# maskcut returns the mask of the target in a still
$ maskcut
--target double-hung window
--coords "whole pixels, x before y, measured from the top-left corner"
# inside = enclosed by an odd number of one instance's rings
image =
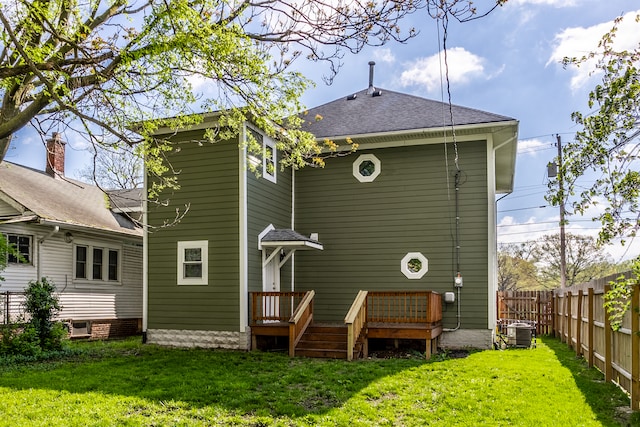
[[[94,283],[107,282],[116,283],[120,282],[121,268],[121,248],[98,245],[82,244],[76,244],[74,247],[74,279],[81,281],[89,281]]]
[[[16,234],[6,234],[5,236],[8,244],[14,249],[14,251],[9,252],[6,259],[9,264],[32,264],[32,236]]]
[[[208,285],[208,241],[182,241],[177,243],[178,256],[177,271],[177,281],[178,285]]]

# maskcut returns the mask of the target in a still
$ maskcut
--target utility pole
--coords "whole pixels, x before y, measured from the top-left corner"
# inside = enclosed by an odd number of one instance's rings
[[[566,249],[565,226],[565,196],[563,182],[563,174],[562,167],[563,163],[562,156],[562,144],[560,135],[556,135],[557,140],[558,158],[558,180],[560,200],[560,282],[561,288],[566,288]]]

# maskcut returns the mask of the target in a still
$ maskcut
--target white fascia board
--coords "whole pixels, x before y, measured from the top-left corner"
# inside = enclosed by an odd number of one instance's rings
[[[261,248],[270,247],[288,247],[286,248],[294,247],[299,250],[312,249],[323,250],[323,245],[317,243],[306,241],[270,241],[261,243]]]
[[[408,141],[395,141],[372,143],[367,143],[366,148],[386,148],[400,146],[423,145],[441,143],[443,142],[443,137],[452,138],[452,126],[427,128],[364,134],[340,135],[320,138],[319,140],[324,140],[328,138],[332,140],[361,139],[370,139],[387,137],[400,138],[411,135],[426,134],[424,139],[416,139]],[[479,124],[459,125],[454,126],[454,131],[472,131],[477,130],[478,132],[471,135],[456,135],[456,140],[460,142],[481,139],[487,139],[483,136],[497,131],[498,128],[517,127],[519,122],[516,119],[511,121],[495,122]],[[339,147],[337,151],[351,151],[350,146]],[[435,136],[426,136],[435,133],[439,134]]]

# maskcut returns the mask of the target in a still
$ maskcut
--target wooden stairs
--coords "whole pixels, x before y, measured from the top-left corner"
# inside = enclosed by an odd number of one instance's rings
[[[295,356],[315,358],[340,359],[347,359],[347,326],[339,324],[335,325],[325,324],[311,324],[305,331],[295,348]],[[356,353],[361,354],[363,345],[362,342],[358,341],[356,348]]]

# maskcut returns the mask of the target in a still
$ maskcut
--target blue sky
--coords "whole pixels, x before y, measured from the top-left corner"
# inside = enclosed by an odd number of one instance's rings
[[[520,121],[519,142],[514,192],[498,203],[498,230],[500,242],[521,242],[557,231],[558,209],[548,205],[544,198],[546,190],[546,164],[556,156],[555,134],[559,134],[564,141],[570,141],[578,129],[570,117],[573,111],[588,112],[587,101],[588,92],[598,83],[598,76],[590,75],[591,67],[563,68],[559,61],[565,56],[580,56],[596,49],[600,36],[610,29],[615,18],[630,13],[621,28],[616,41],[620,47],[635,47],[640,41],[640,25],[632,21],[640,11],[640,2],[627,0],[510,0],[505,6],[497,9],[487,17],[465,23],[450,22],[447,46],[452,99],[453,103],[512,117]],[[404,44],[390,44],[383,47],[367,48],[357,55],[345,54],[342,69],[330,87],[320,81],[327,68],[300,60],[295,66],[303,73],[317,82],[317,86],[306,93],[302,99],[308,107],[319,105],[366,87],[368,82],[368,61],[376,61],[374,86],[433,99],[442,100],[438,54],[441,44],[442,32],[424,11],[402,22],[403,28],[416,27],[421,34]],[[44,149],[39,138],[27,129],[18,133],[5,160],[44,169]],[[65,134],[68,140],[66,173],[73,177],[88,159],[82,140]],[[615,261],[640,255],[640,241],[623,247],[615,245],[607,249]],[[567,231],[595,235],[598,225],[587,221],[590,217],[572,219]],[[478,0],[475,4],[480,10],[489,0]]]

